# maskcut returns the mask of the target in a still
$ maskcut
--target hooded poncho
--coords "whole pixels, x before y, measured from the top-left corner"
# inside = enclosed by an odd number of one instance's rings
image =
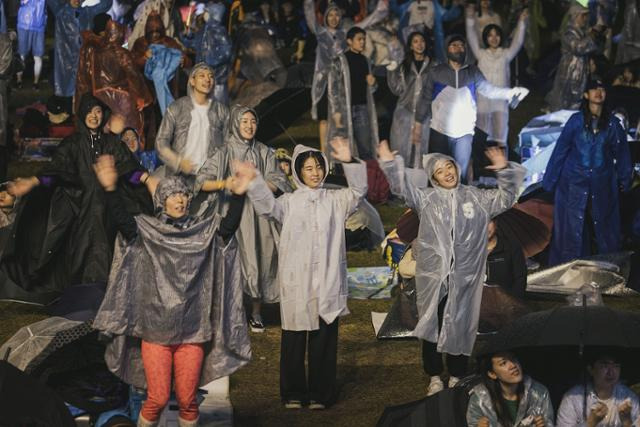
[[[367,192],[366,164],[359,162],[342,165],[350,188],[338,190],[329,190],[321,187],[311,188],[305,185],[294,170],[293,176],[298,189],[275,199],[262,177],[256,178],[249,187],[248,193],[257,213],[266,215],[282,224],[282,228],[278,248],[279,252],[278,275],[282,328],[286,330],[318,330],[320,317],[329,325],[338,317],[348,314],[347,301],[348,294],[344,227],[347,217],[354,211]],[[300,154],[314,149],[297,144],[292,157],[293,166]],[[329,168],[327,159],[323,155],[325,171]]]
[[[257,214],[251,202],[246,201],[240,226],[236,235],[242,268],[243,288],[251,297],[270,303],[279,301],[279,293],[276,281],[278,260],[277,243],[279,236],[279,226],[272,220]],[[287,178],[280,169],[274,151],[265,145],[255,140],[247,141],[240,135],[240,124],[243,114],[250,112],[257,118],[255,111],[247,107],[236,105],[231,109],[228,133],[225,146],[219,150],[215,154],[203,167],[199,180],[203,177],[210,179],[224,179],[231,175],[232,160],[247,161],[253,163],[266,180],[285,193],[293,190]]]
[[[204,343],[205,354],[200,381],[201,385],[230,374],[249,361],[251,353],[239,282],[239,270],[234,260],[236,256],[236,245],[233,239],[227,245],[217,232],[222,218],[216,214],[197,223],[187,217],[179,220],[167,221],[168,217],[160,208],[168,196],[177,193],[191,194],[186,184],[179,177],[170,177],[159,184],[154,199],[158,212],[156,217],[141,215],[136,216],[137,236],[128,243],[120,235],[117,244],[105,297],[94,322],[93,327],[115,338],[108,345],[105,357],[110,369],[125,382],[140,387],[146,386],[140,351],[141,340],[164,345],[187,343]]]
[[[484,190],[460,184],[449,191],[439,186],[431,178],[439,161],[448,160],[455,164],[459,174],[460,169],[453,159],[441,154],[424,155],[423,163],[424,171],[404,168],[404,161],[397,155],[395,161],[383,162],[381,166],[390,183],[392,192],[403,197],[408,205],[421,217],[418,235],[413,247],[417,263],[416,274],[416,285],[419,320],[413,335],[421,339],[436,343],[438,351],[442,353],[469,355],[473,347],[477,329],[487,253],[487,226],[491,218],[510,208],[516,200],[516,196],[525,174],[525,168],[514,163],[509,163],[508,167],[497,172],[498,189]],[[440,331],[438,331],[438,304],[448,294]],[[433,188],[427,188],[428,176]]]

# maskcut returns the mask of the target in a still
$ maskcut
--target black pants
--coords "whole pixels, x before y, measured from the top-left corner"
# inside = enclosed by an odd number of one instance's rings
[[[319,329],[312,331],[298,331],[282,330],[280,369],[280,390],[283,401],[294,400],[306,401],[311,400],[322,403],[328,406],[333,403],[335,398],[337,358],[338,319],[327,325],[323,320],[319,318]],[[308,382],[305,373],[305,353],[308,341]]]
[[[423,340],[422,343],[422,358],[424,371],[430,376],[440,375],[444,370],[444,366],[442,357],[442,353],[437,352],[437,343],[433,343]],[[445,353],[449,375],[461,378],[467,374],[468,368],[468,356],[462,355],[450,355]],[[448,298],[445,296],[440,303],[438,307],[438,328],[441,329],[444,309]]]

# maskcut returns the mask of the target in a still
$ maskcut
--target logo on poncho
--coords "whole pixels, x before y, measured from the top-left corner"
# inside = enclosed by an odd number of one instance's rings
[[[462,205],[463,214],[465,218],[469,219],[473,218],[475,214],[473,205],[471,202],[467,202]]]

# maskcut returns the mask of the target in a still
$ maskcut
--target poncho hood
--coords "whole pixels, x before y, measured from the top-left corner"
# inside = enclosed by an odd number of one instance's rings
[[[152,41],[150,39],[151,33],[155,32],[159,32],[163,38],[166,34],[166,29],[160,15],[156,13],[151,13],[148,17],[145,26],[145,37],[148,41]]]
[[[215,77],[215,71],[209,65],[204,62],[200,62],[193,67],[189,75],[189,80],[194,77],[196,73],[200,70],[204,69],[209,70]],[[189,82],[187,85],[187,93],[189,97],[193,99],[193,89]],[[213,87],[207,95],[207,99],[212,99],[214,94],[214,89]],[[215,85],[215,80],[214,83]]]
[[[105,40],[110,44],[114,44],[120,47],[123,45],[125,36],[125,31],[123,26],[116,22],[111,20],[106,24],[105,33],[106,31]],[[111,42],[110,39],[114,39]]]
[[[85,123],[86,117],[95,106],[98,106],[102,108],[103,116],[102,121],[97,129],[100,134],[102,129],[108,118],[110,111],[107,106],[103,104],[100,100],[89,93],[86,93],[82,95],[79,105],[77,117],[78,123],[79,128],[84,130],[89,131]]]
[[[445,52],[445,56],[447,53],[449,44],[453,42],[458,40],[464,42],[465,52],[465,56],[463,66],[466,66],[470,64],[469,60],[470,58],[469,51],[469,47],[465,37],[460,34],[451,34],[445,38],[444,48]]]
[[[433,188],[446,191],[446,189],[442,188],[435,180],[433,176],[440,162],[451,161],[456,168],[458,176],[458,182],[456,188],[460,187],[460,168],[455,159],[449,156],[439,153],[431,153],[423,156],[423,167],[428,177],[429,181]]]
[[[337,11],[340,20],[338,25],[335,29],[341,28],[342,20],[342,10],[334,3],[329,3],[325,11],[323,18],[323,23],[327,29],[329,27],[327,23],[327,18],[330,11],[335,10]]]
[[[325,174],[321,182],[319,188],[323,185],[329,170],[329,163],[327,158],[325,154],[318,150],[310,147],[299,144],[294,149],[291,161],[292,163],[291,169],[292,171],[292,176],[297,187],[298,188],[302,188],[311,189],[307,185],[303,183],[302,179],[298,175],[295,167],[297,158],[302,154],[306,152],[313,151],[319,152],[321,154],[324,161],[324,166]]]
[[[161,216],[165,215],[164,210],[166,199],[171,195],[179,193],[186,194],[190,203],[193,196],[192,192],[183,179],[177,176],[169,176],[171,177],[164,178],[158,185],[153,197],[154,208],[157,216]]]
[[[258,122],[258,116],[254,109],[244,106],[236,104],[237,105],[232,106],[230,112],[229,117],[229,121],[227,141],[244,144],[250,144],[255,141],[255,137],[248,141],[241,136],[240,129],[240,125],[242,117],[246,112],[251,112],[254,116],[256,118],[256,122]]]

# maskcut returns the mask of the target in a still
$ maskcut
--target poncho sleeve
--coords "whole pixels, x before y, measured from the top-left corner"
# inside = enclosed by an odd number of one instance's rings
[[[564,127],[557,141],[547,165],[543,180],[543,186],[545,190],[551,192],[555,191],[556,186],[560,178],[565,161],[571,151],[574,136],[580,125],[580,113],[575,113],[568,121]]]
[[[486,190],[474,189],[480,197],[478,201],[481,207],[486,210],[490,217],[494,217],[512,207],[516,200],[520,186],[522,185],[526,171],[526,168],[514,162],[509,162],[507,167],[496,172],[498,189]]]
[[[425,204],[427,180],[426,176],[422,170],[405,169],[404,162],[401,156],[396,155],[394,161],[384,162],[380,162],[380,166],[388,180],[392,193],[403,198],[408,206],[417,212],[421,212]]]
[[[285,212],[285,204],[287,199],[286,194],[277,199],[276,199],[266,183],[263,177],[259,174],[252,182],[249,187],[247,193],[251,201],[256,212],[260,215],[268,217],[282,224]]]
[[[360,161],[349,163],[342,163],[343,168],[348,184],[348,188],[334,191],[330,193],[333,198],[333,202],[343,210],[347,216],[354,212],[367,193],[368,188],[367,183],[366,163]]]

